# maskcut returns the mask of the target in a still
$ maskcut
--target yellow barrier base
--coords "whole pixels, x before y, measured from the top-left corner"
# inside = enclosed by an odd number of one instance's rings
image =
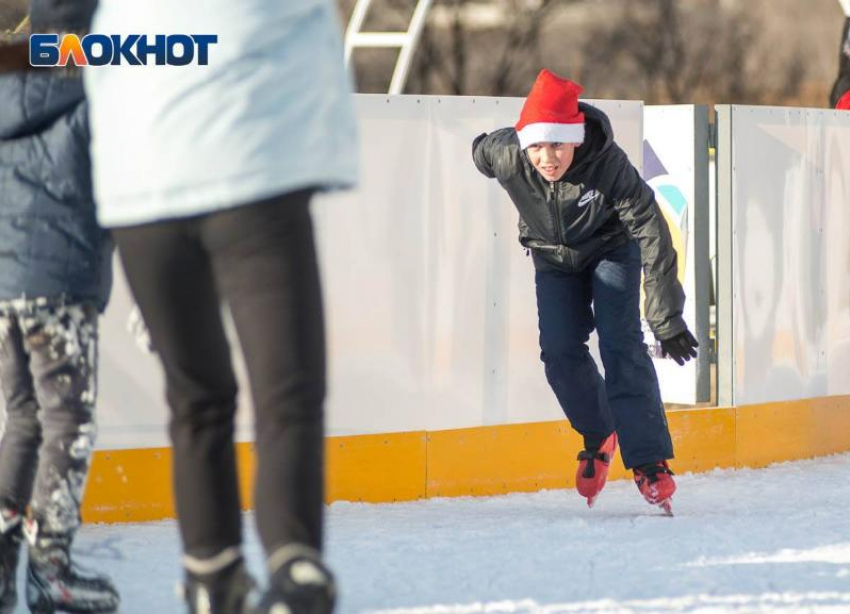
[[[583,442],[564,420],[551,422],[493,426],[430,432],[412,432],[327,438],[326,501],[394,502],[446,496],[477,496],[573,487],[577,454]],[[751,406],[670,410],[667,414],[676,453],[672,466],[678,473],[710,471],[715,468],[763,467],[772,463],[850,451],[850,395]],[[174,518],[174,506],[171,488],[171,451],[167,448],[96,452],[83,508],[85,522],[136,522]],[[250,509],[254,503],[251,493],[254,470],[253,444],[237,444],[243,508]],[[610,480],[628,477],[619,459],[612,464]]]

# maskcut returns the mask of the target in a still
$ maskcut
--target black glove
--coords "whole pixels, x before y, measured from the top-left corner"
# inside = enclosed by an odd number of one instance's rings
[[[668,355],[680,365],[684,365],[685,362],[697,357],[697,353],[696,349],[699,344],[689,330],[685,329],[684,331],[671,338],[660,341],[662,352],[662,357],[667,357]]]

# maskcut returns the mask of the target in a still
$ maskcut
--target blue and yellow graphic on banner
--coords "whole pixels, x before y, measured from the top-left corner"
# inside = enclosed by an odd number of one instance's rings
[[[644,178],[655,193],[656,199],[668,225],[671,235],[673,244],[678,256],[678,275],[680,283],[684,283],[687,260],[688,232],[688,219],[689,203],[681,188],[676,184],[674,178],[668,173],[667,169],[649,142],[645,140],[643,144],[644,164]]]

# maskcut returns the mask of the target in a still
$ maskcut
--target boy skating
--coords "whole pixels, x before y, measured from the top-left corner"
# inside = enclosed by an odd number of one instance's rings
[[[548,380],[572,426],[584,437],[585,450],[580,454],[576,480],[578,490],[592,506],[605,484],[611,457],[619,444],[626,468],[634,470],[635,483],[648,502],[669,509],[676,482],[667,462],[674,454],[654,366],[643,342],[639,305],[641,269],[645,275],[646,317],[664,352],[680,364],[696,356],[697,343],[681,316],[685,296],[677,278],[676,256],[666,224],[652,192],[615,142],[607,115],[577,100],[582,87],[543,69],[525,102],[518,125],[478,136],[473,143],[473,160],[482,174],[498,180],[520,212],[520,242],[529,250],[534,260],[542,360]],[[603,380],[586,346],[592,329],[597,328],[606,375]]]

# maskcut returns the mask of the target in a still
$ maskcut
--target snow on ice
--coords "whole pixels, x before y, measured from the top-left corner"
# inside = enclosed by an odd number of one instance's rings
[[[341,585],[340,614],[849,614],[850,605],[850,454],[784,464],[761,470],[717,470],[707,474],[679,476],[673,519],[645,503],[631,481],[610,482],[592,510],[571,490],[481,498],[437,499],[386,505],[338,503],[327,508],[328,557]],[[179,613],[186,611],[173,590],[180,577],[178,532],[173,522],[136,525],[84,526],[75,549],[81,563],[110,571],[122,592],[124,614]],[[261,571],[262,555],[247,514],[247,553],[252,570]],[[15,613],[27,612],[21,603]]]

